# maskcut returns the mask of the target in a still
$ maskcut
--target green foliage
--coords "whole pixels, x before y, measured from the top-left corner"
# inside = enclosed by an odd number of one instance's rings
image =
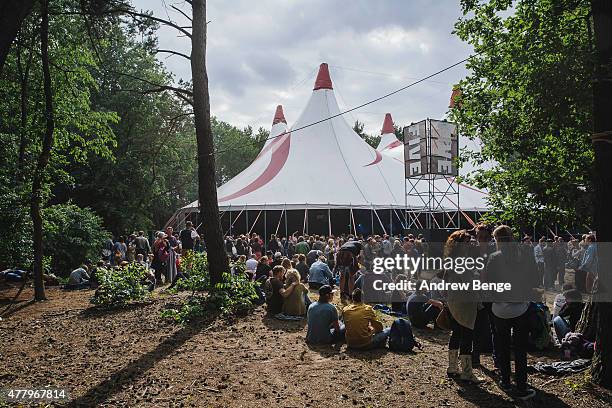
[[[89,209],[84,209],[72,204],[59,204],[43,209],[43,233],[44,253],[51,258],[51,270],[59,276],[66,276],[88,258],[95,261],[101,257],[102,246],[109,235],[103,228],[101,218]]]
[[[214,141],[218,153],[216,155],[216,178],[219,185],[225,183],[246,168],[256,157],[269,136],[269,132],[261,127],[255,135],[252,128],[248,127],[242,130],[225,122],[219,120],[213,116],[211,123]]]
[[[178,280],[176,286],[175,284],[176,291],[184,290],[193,292],[191,293],[206,291],[210,289],[210,274],[209,276],[206,254],[192,251],[190,251],[181,257],[181,268],[185,271],[187,278]]]
[[[357,119],[354,124],[353,129],[361,138],[373,148],[377,148],[377,147],[380,142],[381,137],[379,136],[373,136],[368,134],[364,132],[365,124],[361,122]]]
[[[488,1],[462,0],[464,16],[456,23],[455,32],[462,40],[472,45],[477,53],[468,62],[469,75],[457,85],[462,92],[450,114],[451,120],[457,122],[462,135],[482,141],[482,152],[464,155],[464,159],[479,164],[486,162],[498,163],[493,169],[470,174],[468,178],[478,186],[489,190],[495,217],[524,227],[557,223],[561,226],[581,226],[590,224],[592,193],[591,178],[593,155],[589,138],[592,114],[590,81],[593,61],[592,42],[588,29],[589,2],[585,0],[521,0],[517,1],[505,0]]]
[[[245,268],[244,264],[233,265],[236,274],[224,273],[221,281],[211,288],[206,261],[206,257],[202,254],[192,252],[181,260],[189,277],[178,281],[176,287],[180,290],[188,290],[192,293],[183,304],[176,308],[166,309],[161,312],[162,317],[172,319],[178,323],[185,323],[190,321],[215,315],[229,316],[236,315],[243,315],[251,311],[255,306],[254,301],[258,298],[255,287],[256,283],[247,278],[244,272]]]
[[[100,268],[96,270],[96,277],[100,284],[91,300],[92,304],[103,307],[113,307],[122,306],[134,301],[140,301],[145,300],[148,296],[147,284],[144,284],[147,271],[143,265],[136,263],[132,263],[125,267],[109,269]]]

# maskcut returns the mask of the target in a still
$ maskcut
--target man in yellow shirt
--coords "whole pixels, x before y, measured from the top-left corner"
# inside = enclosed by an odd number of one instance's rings
[[[386,347],[386,342],[390,332],[390,328],[384,329],[382,322],[378,320],[374,311],[371,306],[367,305],[362,302],[362,293],[360,289],[355,289],[352,294],[352,303],[346,306],[343,310],[343,317],[346,328],[346,332],[345,336],[348,347],[359,349],[368,349],[382,347]]]

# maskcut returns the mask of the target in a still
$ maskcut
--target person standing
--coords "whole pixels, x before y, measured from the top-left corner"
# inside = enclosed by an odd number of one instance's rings
[[[500,379],[500,388],[506,392],[512,391],[511,378],[511,351],[514,350],[516,388],[513,392],[517,398],[524,400],[531,398],[535,395],[535,391],[527,385],[527,353],[529,330],[529,323],[528,312],[530,295],[528,290],[537,286],[536,276],[533,270],[535,266],[533,262],[524,258],[524,254],[513,239],[513,234],[511,228],[501,224],[494,230],[493,235],[496,243],[497,251],[490,255],[486,267],[487,281],[494,283],[511,283],[512,290],[508,293],[493,293],[492,313],[494,317],[496,333],[495,339],[496,343],[495,349],[501,374]]]
[[[449,341],[449,365],[447,369],[447,375],[453,376],[460,374],[460,380],[476,383],[483,381],[473,373],[472,358],[474,332],[479,304],[474,292],[463,290],[449,290],[447,297],[448,312],[450,312],[452,332]],[[471,238],[464,229],[452,233],[447,239],[444,250],[444,257],[453,259],[466,257],[470,250],[469,243]],[[458,273],[453,270],[447,270],[446,279],[449,283],[470,283],[474,278],[473,271],[467,270],[462,273]],[[459,371],[458,361],[461,366],[461,371]]]
[[[545,245],[545,238],[541,237],[538,242],[538,243],[534,248],[534,256],[536,263],[539,279],[540,282],[543,286],[544,282],[545,260],[543,249]]]
[[[196,243],[199,238],[199,236],[194,227],[191,221],[187,221],[185,225],[185,229],[182,230],[179,235],[179,238],[181,242],[183,254],[187,251],[193,251],[196,245]]]

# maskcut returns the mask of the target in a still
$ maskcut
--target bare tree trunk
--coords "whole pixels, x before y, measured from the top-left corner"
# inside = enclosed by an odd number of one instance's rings
[[[210,105],[206,64],[206,33],[207,29],[206,14],[206,0],[193,0],[192,5],[193,14],[192,27],[192,42],[191,65],[193,84],[193,106],[197,144],[198,160],[198,192],[200,216],[203,221],[203,238],[206,245],[210,277],[213,284],[220,282],[222,273],[229,271],[228,259],[223,244],[223,233],[220,226],[215,177],[215,161],[213,140],[210,117]]]
[[[34,278],[35,300],[46,300],[44,285],[42,263],[43,259],[43,248],[42,235],[43,231],[41,210],[42,204],[42,193],[44,174],[50,159],[50,155],[53,143],[54,129],[53,99],[52,94],[52,85],[49,66],[48,42],[49,20],[48,0],[41,0],[41,27],[40,31],[41,39],[40,41],[45,103],[45,132],[43,138],[42,149],[39,156],[34,174],[32,185],[32,192],[30,206],[30,211],[33,224],[34,260],[33,270],[34,274]]]
[[[31,12],[34,2],[33,0],[0,0],[0,74],[2,73],[2,69],[12,44],[15,39],[25,17]]]
[[[612,130],[612,3],[608,0],[591,0],[596,59],[593,83],[593,145],[595,156],[594,188],[595,196],[595,224],[598,241],[606,245],[612,241],[612,214],[609,210],[612,199]],[[591,369],[592,382],[607,387],[612,387],[612,305],[609,301],[609,293],[612,289],[612,255],[609,247],[598,247],[598,287],[593,299],[598,302],[597,306],[596,349]],[[605,295],[605,299],[598,298]]]

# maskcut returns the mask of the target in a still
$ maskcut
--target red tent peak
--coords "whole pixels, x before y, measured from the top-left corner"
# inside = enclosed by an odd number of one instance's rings
[[[333,89],[328,67],[328,63],[321,63],[318,74],[315,83],[314,90],[323,89]]]
[[[385,134],[394,133],[395,131],[393,124],[393,121],[390,113],[386,113],[383,125],[381,132],[381,134]]]
[[[282,105],[278,105],[276,108],[276,112],[275,113],[272,125],[275,125],[282,122],[283,123],[287,124],[286,119],[285,119],[283,110]]]

